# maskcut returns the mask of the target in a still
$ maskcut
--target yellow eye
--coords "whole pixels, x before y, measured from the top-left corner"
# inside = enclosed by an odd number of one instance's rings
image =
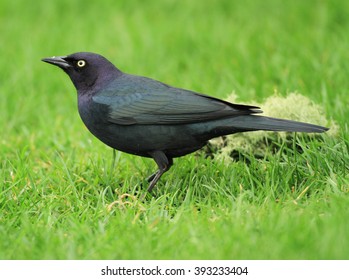
[[[77,62],[77,66],[81,68],[85,66],[86,64],[85,60],[80,60],[78,61]]]

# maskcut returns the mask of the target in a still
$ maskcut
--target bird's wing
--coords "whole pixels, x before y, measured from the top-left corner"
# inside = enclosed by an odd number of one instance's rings
[[[97,103],[107,105],[109,109],[109,121],[121,125],[146,124],[164,124],[168,125],[192,123],[223,118],[228,116],[261,113],[258,107],[243,105],[236,105],[211,97],[182,89],[174,88],[158,82],[148,79],[147,86],[139,88],[135,87],[131,90],[129,86],[124,89],[121,85],[117,90],[113,87],[98,94],[93,97],[93,101]]]

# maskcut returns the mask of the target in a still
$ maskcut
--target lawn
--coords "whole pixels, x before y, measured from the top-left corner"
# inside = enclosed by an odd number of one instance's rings
[[[349,116],[349,28],[349,1],[279,1],[275,0],[255,1],[208,0],[204,1],[41,1],[0,1],[0,127],[2,136],[0,140],[0,259],[349,259],[349,129],[346,122]],[[228,163],[206,156],[204,152],[198,152],[176,160],[171,170],[162,177],[154,192],[141,202],[139,198],[146,188],[144,179],[156,169],[155,163],[151,160],[113,151],[93,137],[84,126],[77,112],[76,92],[71,82],[63,72],[39,61],[43,57],[69,54],[78,51],[93,51],[104,55],[125,72],[151,77],[169,84],[223,98],[234,92],[241,103],[261,102],[276,92],[285,97],[293,91],[304,95],[323,108],[327,118],[339,125],[338,135],[328,133],[316,138],[307,138],[300,134],[294,135],[291,146],[284,145],[282,139],[273,146],[280,146],[276,153],[266,152],[263,158],[248,154]],[[300,110],[299,104],[288,104],[296,111]]]

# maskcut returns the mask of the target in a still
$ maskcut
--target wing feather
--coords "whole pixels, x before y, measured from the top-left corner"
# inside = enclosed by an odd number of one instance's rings
[[[131,80],[128,74],[125,80],[120,79],[102,91],[99,92],[92,98],[95,103],[106,105],[109,109],[109,121],[121,125],[144,124],[164,124],[168,125],[179,124],[192,123],[217,119],[235,115],[253,114],[261,112],[258,107],[232,104],[215,98],[182,89],[174,88],[148,78],[133,76]],[[133,87],[127,84],[132,80]]]

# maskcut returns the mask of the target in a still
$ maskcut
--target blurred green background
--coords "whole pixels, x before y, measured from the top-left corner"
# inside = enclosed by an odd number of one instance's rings
[[[158,1],[42,1],[6,0],[0,2],[0,127],[1,131],[0,202],[0,258],[57,258],[61,259],[72,258],[190,258],[269,258],[347,258],[349,251],[347,238],[348,228],[348,153],[349,78],[349,2],[317,0],[303,1],[252,0]],[[278,167],[284,156],[269,159],[274,165],[256,161],[247,167],[243,162],[226,166],[201,157],[188,156],[162,179],[156,198],[138,205],[133,198],[132,188],[155,167],[150,161],[119,153],[112,168],[112,151],[92,137],[82,124],[77,112],[75,89],[64,72],[40,62],[43,57],[69,54],[78,51],[90,51],[102,54],[126,72],[151,77],[170,84],[225,99],[233,90],[242,102],[261,101],[276,92],[283,95],[296,90],[322,106],[329,118],[333,118],[340,125],[341,133],[338,139],[325,139],[323,143],[311,145],[309,154],[293,163],[291,152],[289,167]],[[294,173],[293,167],[298,161],[305,166],[297,181],[291,174],[281,184],[274,176]],[[301,194],[309,185],[321,189],[308,197]],[[131,193],[128,204],[116,203],[122,193]],[[264,183],[264,190],[254,186],[258,180],[249,180],[254,176]],[[310,180],[307,176],[309,169],[316,170]],[[293,202],[300,195],[304,200],[302,204]],[[242,185],[249,193],[240,192]],[[297,110],[297,104],[289,104]]]

